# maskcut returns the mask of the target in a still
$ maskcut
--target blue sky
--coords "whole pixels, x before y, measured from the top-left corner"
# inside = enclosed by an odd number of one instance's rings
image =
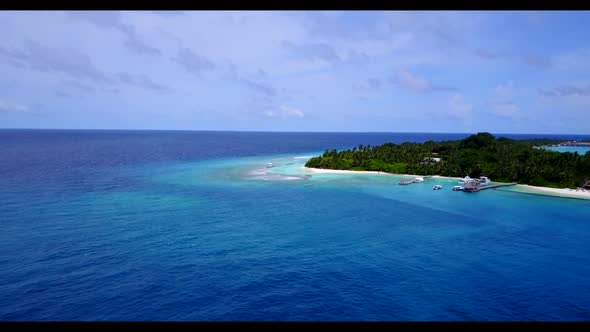
[[[465,11],[457,12],[367,11],[325,12],[321,11],[121,12],[3,11],[0,17],[0,128],[172,129],[209,130],[447,132],[546,133],[590,134],[590,12]]]

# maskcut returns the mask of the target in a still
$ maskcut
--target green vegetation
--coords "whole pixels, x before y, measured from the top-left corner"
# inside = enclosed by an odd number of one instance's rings
[[[560,188],[572,188],[581,186],[590,176],[590,151],[583,156],[576,153],[563,153],[535,148],[539,146],[560,143],[554,140],[514,140],[503,137],[495,138],[491,133],[479,133],[462,140],[452,141],[396,144],[389,143],[379,146],[361,146],[342,151],[331,150],[318,157],[311,158],[304,166],[308,167],[328,169],[381,171],[390,173],[463,177],[467,175],[474,177],[485,175],[498,182],[516,182],[523,184]],[[428,158],[441,158],[440,163]]]

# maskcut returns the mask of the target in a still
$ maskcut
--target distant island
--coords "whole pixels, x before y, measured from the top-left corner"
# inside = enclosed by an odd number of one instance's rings
[[[552,145],[553,146],[573,146],[586,147],[590,147],[590,142],[578,142],[575,140],[572,141],[562,142],[558,144]]]
[[[304,166],[310,168],[358,171],[377,171],[398,174],[433,175],[452,177],[461,177],[468,176],[477,178],[484,175],[496,182],[514,182],[536,186],[555,188],[572,188],[588,186],[590,177],[590,152],[583,155],[569,152],[564,153],[543,149],[538,147],[563,144],[561,141],[549,139],[515,140],[503,137],[497,138],[488,132],[481,132],[461,140],[453,141],[393,144],[389,143],[378,146],[361,145],[352,149],[340,151],[326,151],[323,155],[311,158]],[[575,142],[581,145],[590,144],[586,142]]]

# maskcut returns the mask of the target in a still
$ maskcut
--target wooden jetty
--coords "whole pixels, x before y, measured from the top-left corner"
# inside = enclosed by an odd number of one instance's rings
[[[426,179],[428,178],[432,178],[432,175],[427,175],[429,176],[420,176],[417,178],[407,180],[403,180],[399,182],[399,185],[408,185],[413,183],[422,182],[422,180],[419,181],[418,178]]]
[[[517,184],[517,182],[513,182],[511,183],[502,183],[490,185],[481,186],[477,185],[473,187],[469,188],[464,188],[463,191],[468,192],[476,192],[488,189],[492,189],[501,187],[512,186]]]

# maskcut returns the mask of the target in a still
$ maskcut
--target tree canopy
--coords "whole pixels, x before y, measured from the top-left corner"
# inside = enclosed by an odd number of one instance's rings
[[[539,146],[559,143],[558,141],[546,139],[528,140],[515,140],[503,137],[497,138],[490,133],[482,132],[457,141],[451,141],[395,144],[389,143],[378,146],[360,146],[349,150],[337,151],[325,151],[323,155],[312,158],[306,163],[306,167],[329,169],[378,171],[401,174],[432,175],[463,177],[467,175],[474,177],[485,175],[498,182],[517,182],[523,184],[561,188],[582,186],[586,180],[590,179],[590,151],[584,155],[568,152],[564,153],[537,148]],[[441,158],[438,162],[431,158]]]

